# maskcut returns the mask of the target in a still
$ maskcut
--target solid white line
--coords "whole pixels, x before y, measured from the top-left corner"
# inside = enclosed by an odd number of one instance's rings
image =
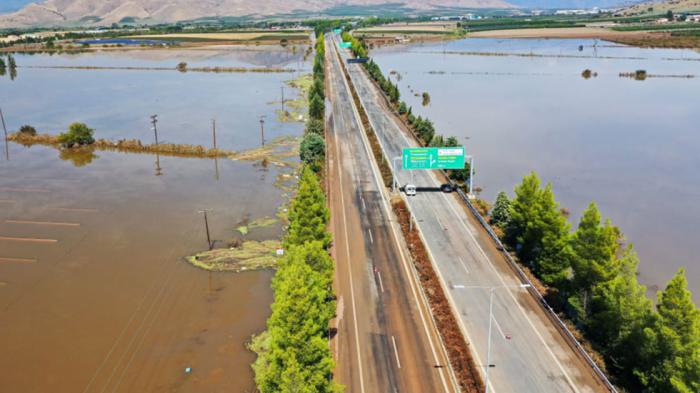
[[[361,198],[362,203],[363,207],[364,212],[365,211],[367,210],[365,200],[362,196]]]
[[[373,245],[373,238],[372,234],[371,229],[368,229],[369,239],[370,237],[370,241]]]
[[[464,289],[465,287],[464,285],[458,284],[457,285],[453,285],[453,288],[456,289]]]
[[[467,265],[463,258],[461,257],[457,258],[460,260],[461,264],[465,270],[468,275],[470,273],[467,267]]]
[[[503,339],[506,339],[506,337],[502,329],[495,316],[494,314],[493,318],[493,322],[494,321],[499,332]]]
[[[511,290],[506,289],[507,292],[537,336],[542,344],[547,350],[557,365],[572,389],[576,392],[580,392],[558,359],[535,326],[534,324],[513,294]],[[503,286],[507,286],[506,282],[496,269],[493,262],[486,254],[474,236],[455,209],[451,202],[454,202],[454,199],[450,200],[445,194],[442,194],[453,213],[460,223],[465,229],[469,235],[472,242],[479,250],[483,258],[489,262],[488,264],[501,282]]]
[[[384,289],[383,284],[381,277],[381,274],[378,270],[377,273],[380,286],[380,289],[382,293],[384,293]]]
[[[342,172],[340,169],[340,164],[336,168],[338,173],[340,186],[340,197],[341,202],[346,253],[347,257],[347,265],[350,283],[351,301],[352,307],[355,338],[355,343],[359,373],[360,381],[360,392],[365,393],[362,365],[362,361],[359,340],[359,332],[357,319],[356,302],[354,292],[353,276],[350,266],[350,255],[349,240],[347,228],[347,221],[344,198],[344,190],[342,178]],[[339,140],[335,143],[337,159],[340,161]],[[331,89],[333,89],[333,83],[330,83]]]
[[[397,365],[400,370],[401,368],[401,364],[399,358],[398,351],[395,338],[396,337],[392,336],[392,340],[395,354]]]
[[[415,272],[411,274],[408,264],[408,260],[404,252],[395,226],[391,225],[393,237],[398,250],[401,256],[402,265],[409,282],[416,306],[419,312],[420,317],[435,363],[440,364],[437,354],[436,349],[429,331],[426,319],[416,287],[417,278]],[[392,217],[387,197],[383,191],[382,186],[378,181],[381,177],[376,166],[374,163],[371,167],[375,184],[382,198],[382,206],[384,209],[387,217]],[[355,115],[355,119],[358,123],[365,150],[368,155],[370,162],[375,163],[374,158],[369,148],[369,142],[364,132],[364,127],[358,120],[360,117],[352,97],[350,97],[350,104]],[[443,387],[446,392],[450,392],[444,373],[444,369],[440,369],[439,373]],[[445,360],[451,367],[449,356],[447,354],[443,343],[441,343]],[[431,309],[424,296],[423,303],[427,310]],[[350,95],[348,83],[343,74],[343,81]],[[457,383],[453,377],[454,388],[459,392]]]

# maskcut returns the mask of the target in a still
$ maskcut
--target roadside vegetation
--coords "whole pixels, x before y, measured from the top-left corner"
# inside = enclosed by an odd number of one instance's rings
[[[700,392],[700,311],[693,302],[691,293],[688,289],[684,270],[680,269],[664,290],[659,292],[656,307],[646,296],[646,288],[637,281],[639,261],[632,244],[626,244],[621,230],[608,220],[603,221],[596,204],[592,202],[584,213],[576,229],[572,232],[567,213],[556,203],[551,183],[542,188],[538,175],[533,172],[525,177],[520,185],[515,187],[515,196],[511,201],[505,193],[500,193],[491,212],[491,222],[506,244],[524,266],[545,285],[547,299],[573,323],[604,358],[606,367],[616,383],[627,391],[664,392]]]
[[[272,313],[267,322],[267,331],[255,336],[248,347],[259,356],[252,366],[255,376],[256,384],[260,392],[330,393],[340,392],[344,389],[333,380],[334,361],[329,345],[331,319],[335,317],[336,305],[333,284],[335,264],[329,254],[332,238],[328,228],[330,216],[325,194],[318,174],[323,172],[325,166],[324,115],[324,63],[325,55],[323,34],[318,35],[314,65],[314,85],[309,92],[310,103],[309,118],[300,151],[300,157],[304,165],[301,171],[297,192],[290,206],[287,233],[283,243],[285,254],[273,279],[274,302],[271,307]]]
[[[411,107],[401,100],[400,91],[397,84],[393,83],[389,78],[385,77],[379,66],[370,58],[368,62],[363,64],[368,74],[384,93],[390,106],[400,117],[422,146],[439,147],[456,147],[461,145],[456,137],[445,137],[437,133],[432,121],[426,118],[419,116],[415,116]],[[345,42],[352,42],[352,51],[356,57],[367,56],[368,52],[365,43],[361,40],[356,38],[347,31],[343,33],[343,38]],[[468,162],[464,169],[460,170],[451,170],[447,171],[449,177],[463,186],[469,181],[470,173],[470,168]],[[429,103],[430,97],[427,92],[423,94],[423,103]],[[389,180],[391,175],[389,172]]]

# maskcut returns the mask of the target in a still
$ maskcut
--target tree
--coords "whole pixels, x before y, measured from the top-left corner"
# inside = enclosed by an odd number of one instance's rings
[[[539,274],[545,284],[558,286],[569,277],[571,264],[572,252],[569,242],[569,236],[570,226],[566,218],[562,213],[559,204],[555,202],[551,184],[548,184],[540,194],[538,205],[538,218],[531,228],[535,233],[540,232],[542,237],[536,253],[533,257],[533,264],[535,272]]]
[[[456,147],[460,146],[457,138],[453,136],[450,137],[446,139],[446,147]]]
[[[668,10],[666,14],[666,18],[670,21],[673,21],[674,19],[674,14],[672,10]]]
[[[331,242],[331,237],[326,228],[329,220],[329,213],[326,203],[325,195],[313,170],[307,166],[303,168],[299,183],[299,190],[290,207],[289,218],[290,223],[285,241],[285,245],[289,246],[294,245],[301,245],[307,242],[314,241],[321,241],[325,249],[329,247]]]
[[[491,223],[498,226],[502,229],[506,229],[510,221],[510,215],[511,203],[506,193],[501,191],[497,196],[493,209],[491,213]]]
[[[444,137],[441,135],[434,135],[429,144],[430,147],[444,147],[445,145]]]
[[[188,63],[184,62],[179,62],[181,63],[178,63],[177,67],[176,67],[179,72],[187,72],[188,68]]]
[[[406,103],[402,101],[399,105],[399,106],[398,110],[399,114],[403,115],[407,113],[408,111],[408,109]]]
[[[554,199],[552,188],[550,183],[541,191],[539,177],[533,172],[524,178],[522,183],[515,188],[515,197],[512,202],[510,224],[506,230],[506,239],[509,244],[514,246],[520,259],[531,267],[538,276],[548,285],[557,284],[567,276],[570,265],[571,251],[567,243],[569,235],[569,225]]]
[[[638,367],[641,353],[644,329],[650,326],[653,321],[653,306],[651,300],[646,297],[646,287],[638,283],[637,277],[639,259],[630,244],[624,252],[620,260],[619,274],[612,279],[594,288],[591,297],[590,306],[591,314],[587,326],[587,334],[598,346],[608,361],[609,369],[632,391],[640,391],[641,387],[638,379],[633,372]]]
[[[658,294],[658,317],[653,328],[644,329],[645,339],[642,351],[641,361],[642,367],[636,371],[646,391],[653,392],[672,392],[687,393],[700,391],[700,312],[694,304],[690,292],[687,288],[687,283],[684,269],[680,269],[669,283],[664,291]]]
[[[323,77],[318,75],[314,78],[313,83],[310,90],[310,96],[313,96],[315,94],[322,98],[325,98],[324,85]]]
[[[324,117],[325,104],[323,99],[317,95],[313,95],[310,99],[309,108],[309,113],[310,117],[318,119],[323,119]]]
[[[591,290],[597,285],[610,280],[618,275],[619,261],[616,257],[616,253],[619,248],[618,241],[621,232],[607,220],[601,226],[601,216],[596,204],[592,202],[584,212],[578,227],[571,240],[571,244],[574,254],[572,261],[574,276],[573,281],[575,294],[579,299],[571,299],[573,305],[580,306],[577,312],[581,318],[585,319],[588,314],[588,302]]]
[[[6,64],[3,58],[0,57],[0,71],[4,72],[6,68]]]
[[[307,121],[305,131],[308,134],[315,134],[323,136],[324,134],[324,123],[321,119],[311,118]]]
[[[69,126],[68,131],[59,135],[58,139],[61,144],[65,147],[72,147],[76,145],[88,145],[92,144],[96,141],[93,136],[94,130],[90,128],[86,125],[82,123],[74,123]]]
[[[323,160],[325,156],[325,141],[321,135],[314,133],[307,133],[303,138],[300,147],[300,157],[303,162],[309,164],[315,163],[320,160]]]
[[[37,134],[37,132],[35,128],[29,125],[24,125],[20,127],[19,132],[21,134],[27,136],[36,136]]]
[[[8,55],[8,65],[11,71],[16,69],[17,67],[16,61],[12,55]]]
[[[528,231],[529,224],[534,222],[537,214],[536,209],[539,196],[540,184],[540,180],[536,173],[532,173],[524,177],[521,184],[515,187],[515,197],[512,202],[510,226],[507,228],[506,237],[508,243],[515,248],[521,258],[525,261],[530,260],[533,247],[536,239],[530,239],[531,235]]]

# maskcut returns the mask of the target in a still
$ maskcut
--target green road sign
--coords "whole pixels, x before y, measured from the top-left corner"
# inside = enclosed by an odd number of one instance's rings
[[[448,148],[404,148],[402,160],[403,164],[403,169],[408,170],[452,169],[465,169],[465,147],[450,147]]]
[[[334,28],[333,33],[337,34],[341,34],[342,30],[343,29],[335,29]]]
[[[352,47],[352,43],[348,42],[340,42],[339,45],[340,48],[350,48]]]

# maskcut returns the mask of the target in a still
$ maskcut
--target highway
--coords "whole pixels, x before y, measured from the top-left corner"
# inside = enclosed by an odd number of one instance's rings
[[[327,72],[328,98],[331,105],[327,106],[328,142],[328,169],[327,180],[331,210],[331,228],[334,235],[333,255],[337,264],[335,282],[338,299],[337,333],[332,341],[337,364],[335,378],[351,393],[390,392],[435,392],[454,393],[458,392],[443,348],[420,288],[396,223],[391,221],[388,196],[382,186],[365,141],[352,99],[335,53],[327,41]]]
[[[583,359],[569,345],[526,289],[519,288],[521,283],[483,230],[454,194],[435,192],[419,192],[417,196],[408,199],[409,203],[455,313],[467,340],[471,343],[476,361],[485,376],[489,322],[489,296],[491,287],[501,287],[494,290],[493,326],[490,375],[492,392],[601,392],[607,390]],[[372,125],[388,158],[399,157],[403,147],[414,147],[418,145],[388,107],[385,100],[359,64],[346,64],[347,68]],[[437,174],[430,171],[415,171],[414,184],[419,187],[440,187],[441,181]],[[411,177],[407,171],[399,171],[397,180],[405,185]],[[350,54],[345,50],[337,50],[345,60]]]

